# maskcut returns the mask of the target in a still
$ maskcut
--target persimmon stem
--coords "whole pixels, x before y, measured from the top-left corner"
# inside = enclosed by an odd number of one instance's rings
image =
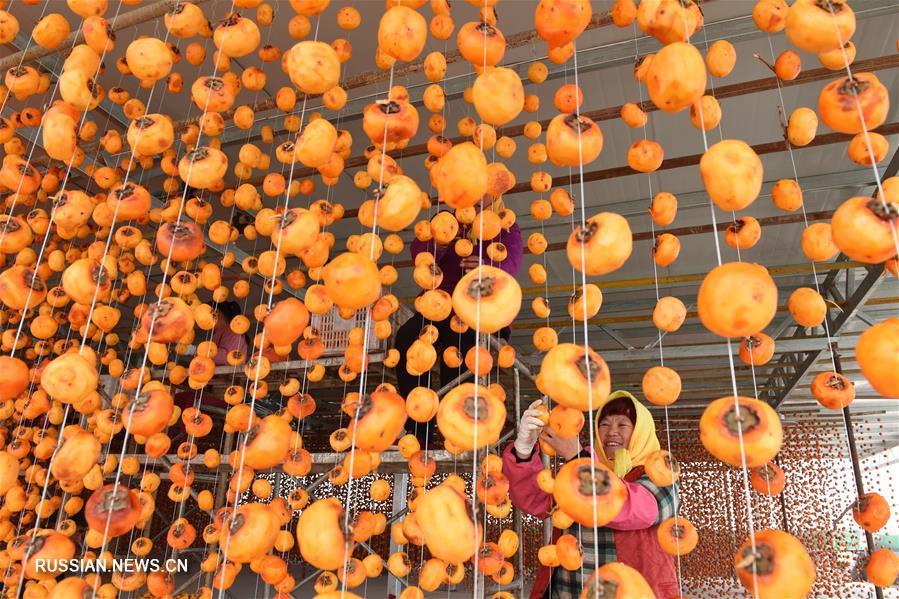
[[[759,54],[757,53],[753,53],[753,57],[757,59],[767,66],[771,71],[776,73],[775,67]]]

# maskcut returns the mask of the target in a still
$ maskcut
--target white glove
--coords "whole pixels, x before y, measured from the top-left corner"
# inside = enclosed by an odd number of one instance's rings
[[[537,409],[544,404],[542,399],[533,402],[524,412],[519,423],[517,437],[514,443],[514,449],[518,456],[523,459],[530,456],[544,427],[544,423],[539,416],[541,411]]]

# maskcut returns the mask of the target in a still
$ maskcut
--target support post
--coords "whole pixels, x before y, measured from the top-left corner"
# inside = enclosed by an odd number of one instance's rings
[[[783,517],[784,525],[784,532],[790,532],[790,519],[788,515],[787,506],[787,497],[786,499],[785,494],[782,490],[777,497],[780,502],[780,512]]]
[[[778,497],[781,508],[783,524],[783,530],[788,533],[790,533],[790,527],[788,517],[788,511],[786,502],[785,498],[785,494],[782,490]],[[781,466],[779,458],[775,458],[775,463],[777,466]]]
[[[779,495],[779,502],[782,510],[783,528],[784,532],[790,533],[790,527],[788,517],[788,512],[786,502],[783,491]]]
[[[474,375],[470,370],[466,370],[460,374],[448,383],[437,390],[436,393],[438,397],[442,397],[444,395],[452,389],[458,386],[472,376]]]
[[[225,500],[227,488],[227,472],[224,468],[217,471],[217,477],[215,491],[214,504],[212,514],[214,517],[215,512],[222,506]],[[225,435],[223,450],[223,456],[227,456],[232,451],[234,443],[234,433],[230,432]],[[211,587],[213,580],[214,572],[210,572],[204,574],[203,582],[203,586]]]
[[[517,568],[518,576],[523,586],[524,576],[524,558],[523,560],[524,549],[522,543],[522,516],[521,511],[517,508],[513,508],[513,528],[519,540],[518,555],[518,566]],[[514,367],[513,372],[513,384],[515,408],[516,420],[516,424],[520,422],[521,416],[520,377],[518,369]]]
[[[308,583],[316,579],[323,571],[322,569],[316,569],[313,573],[309,575],[296,584],[293,590],[295,591],[303,586]]]
[[[825,343],[814,349],[809,350],[804,359],[799,357],[795,364],[788,361],[791,356],[785,355],[781,358],[764,385],[760,389],[760,399],[767,400],[776,410],[800,384],[816,363],[827,350],[827,344]],[[826,315],[830,340],[836,340],[842,329],[846,325],[874,294],[883,280],[883,266],[879,264],[867,266],[865,277],[859,281],[851,295],[847,297],[837,316],[832,319]],[[831,287],[835,285],[839,271],[832,271],[820,288],[822,294],[826,294]],[[778,378],[783,378],[784,384],[778,384]],[[831,351],[836,352],[836,346],[832,345]],[[804,328],[799,331],[804,335]],[[784,345],[779,340],[778,345]]]
[[[391,517],[387,522],[391,522],[398,514],[406,512],[406,491],[408,484],[409,474],[405,473],[394,474],[393,485],[393,491]],[[393,596],[399,597],[404,588],[402,581],[388,572],[388,589],[392,589]],[[391,555],[402,548],[394,541],[391,534],[390,548],[389,549]]]
[[[858,499],[865,495],[864,486],[852,421],[850,411],[848,407],[844,407],[842,411],[853,473]],[[831,347],[835,367],[837,374],[842,372],[840,357],[837,351],[835,342]],[[875,548],[874,541],[872,533],[865,531],[865,539],[869,557],[874,552]],[[877,599],[883,599],[883,592],[881,588],[874,585],[875,595]]]
[[[519,372],[532,381],[536,383],[536,378],[528,366],[523,363],[517,356],[514,359],[514,368]],[[497,351],[499,351],[506,343],[501,341],[494,336],[490,336],[489,341],[490,347]]]
[[[546,545],[550,544],[552,540],[553,527],[551,518],[549,517],[543,521],[543,544]],[[549,469],[551,468],[551,464],[550,457],[545,453],[541,455],[544,468]],[[548,398],[543,401],[548,404]]]
[[[176,596],[186,589],[196,580],[204,573],[201,569],[198,569],[196,573],[192,575],[175,589],[172,594]],[[211,582],[211,574],[206,573],[206,576],[209,577]]]

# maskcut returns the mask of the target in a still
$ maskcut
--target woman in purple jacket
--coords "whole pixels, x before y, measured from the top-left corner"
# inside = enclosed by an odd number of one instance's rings
[[[417,386],[437,388],[450,382],[462,372],[461,368],[450,368],[442,359],[443,351],[450,346],[457,346],[462,357],[475,343],[475,331],[470,329],[464,333],[455,333],[450,327],[450,317],[442,321],[428,321],[420,313],[416,313],[397,330],[394,345],[401,355],[396,370],[398,392],[405,397]],[[502,229],[495,238],[481,241],[474,239],[474,250],[470,256],[463,258],[454,252],[454,241],[446,245],[438,245],[433,240],[426,242],[416,240],[412,242],[410,250],[413,260],[421,251],[434,254],[436,266],[443,272],[443,279],[439,288],[451,294],[463,275],[479,266],[481,255],[483,263],[500,268],[514,277],[518,274],[523,254],[523,242],[521,232],[517,224],[513,224],[508,230]],[[430,384],[429,372],[417,377],[408,373],[406,367],[406,353],[428,323],[435,326],[439,333],[438,341],[434,344],[440,363],[440,385]],[[433,439],[435,426],[415,423],[414,433],[424,445]],[[506,258],[496,263],[487,256],[486,247],[495,242],[502,243],[506,249]],[[470,227],[461,224],[457,238],[470,237]],[[486,210],[493,204],[493,197],[487,196],[482,201],[481,209]],[[507,327],[497,333],[501,337],[508,340],[511,330]],[[433,448],[433,441],[428,444]]]

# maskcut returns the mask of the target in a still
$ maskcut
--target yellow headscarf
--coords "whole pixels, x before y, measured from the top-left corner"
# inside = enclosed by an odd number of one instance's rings
[[[596,425],[597,437],[595,445],[595,450],[601,462],[614,471],[617,476],[623,477],[635,467],[643,465],[650,454],[660,449],[660,444],[656,434],[655,424],[649,410],[638,401],[631,393],[624,391],[616,391],[611,393],[596,412]],[[611,460],[605,455],[602,443],[598,435],[599,423],[603,407],[610,402],[621,397],[630,399],[634,405],[636,416],[633,432],[627,449],[618,449]]]

